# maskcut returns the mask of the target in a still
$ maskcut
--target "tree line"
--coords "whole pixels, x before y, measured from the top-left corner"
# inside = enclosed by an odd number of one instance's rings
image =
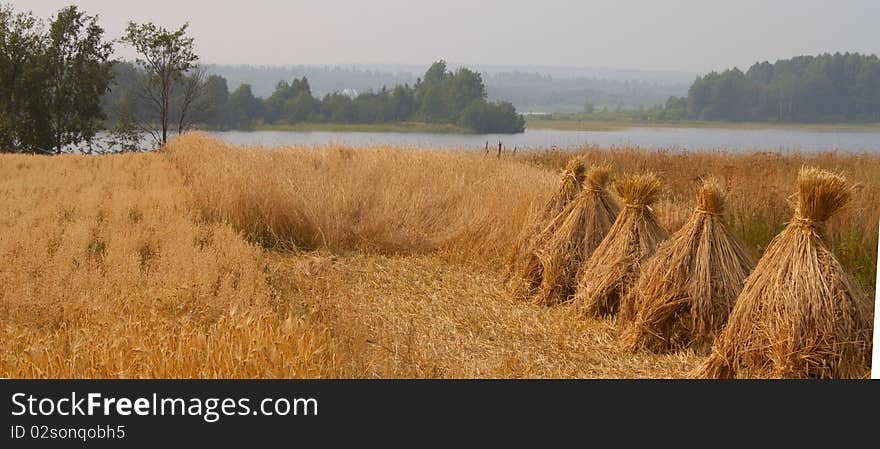
[[[92,139],[102,126],[101,95],[109,89],[112,77],[110,73],[112,46],[103,39],[103,29],[97,25],[96,17],[87,15],[73,6],[61,9],[46,26],[30,13],[16,13],[10,5],[0,4],[0,151],[39,152],[60,152],[68,145]]]
[[[453,124],[480,133],[514,133],[524,131],[524,120],[510,102],[489,102],[483,82],[480,74],[466,68],[450,71],[443,60],[434,63],[414,85],[404,84],[354,95],[338,92],[327,94],[320,98],[314,96],[307,77],[279,81],[273,92],[265,98],[256,97],[250,84],[241,84],[230,93],[227,79],[217,74],[204,76],[198,98],[192,105],[193,121],[212,129],[248,129],[263,125],[290,125],[302,123],[369,124],[411,121],[433,123]],[[114,69],[117,88],[107,94],[104,102],[111,122],[117,121],[129,111],[138,111],[146,106],[135,93],[143,73],[135,64],[121,63]],[[183,95],[184,89],[176,94]]]
[[[241,84],[231,91],[225,77],[209,74],[200,63],[186,25],[172,31],[150,23],[129,23],[121,39],[107,39],[96,18],[73,6],[65,7],[45,22],[29,12],[16,12],[11,5],[0,4],[0,151],[58,154],[74,147],[78,152],[141,150],[144,136],[151,137],[151,147],[162,146],[171,135],[196,127],[216,129],[251,129],[259,126],[310,123],[370,124],[396,122],[450,123],[480,133],[515,133],[524,131],[524,119],[509,101],[489,101],[481,74],[464,67],[451,71],[443,60],[434,63],[413,85],[406,83],[353,95],[339,91],[316,98],[306,77],[280,81],[266,98],[255,96],[250,84]],[[698,77],[690,87],[686,97],[673,96],[656,108],[633,111],[597,111],[589,101],[584,107],[583,118],[618,117],[622,115],[638,120],[705,120],[807,122],[880,122],[880,61],[876,55],[837,53],[758,63],[743,72],[735,68]],[[139,55],[134,61],[125,62],[112,59],[114,44],[130,45]]]
[[[452,124],[477,132],[515,133],[524,131],[524,119],[509,102],[489,102],[481,75],[464,67],[450,72],[442,60],[435,63],[413,85],[405,84],[352,96],[337,92],[314,98],[307,77],[279,82],[271,95],[265,98],[255,97],[249,84],[240,85],[231,93],[224,77],[208,74],[194,50],[194,39],[187,35],[188,23],[172,31],[151,23],[129,22],[121,39],[107,39],[96,18],[73,6],[65,7],[45,22],[29,12],[16,12],[10,4],[0,4],[0,151],[56,154],[73,149],[85,152],[129,151],[142,148],[144,136],[150,137],[152,147],[164,145],[171,135],[196,127],[223,129],[247,129],[262,125],[294,124],[303,122],[368,124],[409,121]],[[126,63],[112,58],[115,43],[132,47],[139,57]]]
[[[837,53],[814,56],[800,56],[771,63],[763,62],[752,65],[745,73],[735,68],[698,77],[689,89],[687,98],[671,97],[665,106],[667,116],[701,120],[803,122],[880,122],[880,59],[875,55],[864,55],[857,53]]]
[[[11,5],[0,4],[0,152],[56,154],[71,150],[90,152],[126,151],[140,149],[144,134],[152,136],[154,145],[165,144],[171,132],[181,133],[195,124],[194,108],[204,88],[204,73],[193,50],[193,39],[186,35],[187,24],[176,30],[168,30],[150,23],[129,22],[124,35],[116,41],[107,39],[95,16],[86,14],[75,6],[65,7],[52,16],[47,23],[28,12],[16,12]],[[112,126],[108,130],[107,97],[118,85],[117,75],[122,64],[111,58],[116,42],[134,47],[139,56],[129,67],[135,67],[137,82],[128,86],[131,102],[138,102],[138,108],[120,108],[115,115]],[[101,130],[109,131],[99,137]]]

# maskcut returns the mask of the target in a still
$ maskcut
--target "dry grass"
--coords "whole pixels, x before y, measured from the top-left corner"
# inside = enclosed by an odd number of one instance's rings
[[[690,348],[702,353],[706,351],[725,323],[734,303],[755,263],[736,237],[729,232],[720,216],[723,211],[726,194],[716,180],[706,180],[697,193],[697,206],[692,216],[684,226],[658,247],[656,254],[647,263],[634,287],[621,305],[621,319],[633,321],[624,337],[625,344],[632,350],[644,349],[659,352]]]
[[[850,201],[850,189],[843,176],[813,168],[804,168],[799,173],[797,207],[793,218],[783,232],[773,240],[739,295],[727,325],[713,347],[712,353],[699,370],[699,376],[714,378],[745,377],[802,378],[866,378],[870,371],[873,304],[857,284],[851,280],[825,244],[822,232],[823,223]]]
[[[530,216],[538,215],[557,187],[558,174],[572,154],[531,152],[500,158],[453,152],[376,148],[363,151],[342,148],[265,150],[229,148],[198,133],[177,139],[164,153],[99,157],[0,156],[0,377],[683,377],[703,360],[689,350],[673,355],[633,354],[619,347],[620,331],[615,320],[572,319],[563,309],[542,307],[515,300],[502,272],[510,248]],[[677,154],[626,149],[585,149],[581,154],[591,164],[611,164],[616,175],[653,169],[664,180],[664,193],[654,205],[659,219],[673,232],[683,224],[694,207],[692,193],[699,176],[717,174],[730,192],[726,217],[730,227],[757,255],[790,217],[786,202],[796,170],[806,159],[815,165],[840,169],[863,186],[845,211],[830,219],[826,232],[830,248],[867,289],[873,290],[880,179],[880,158],[854,155]]]
[[[77,156],[47,157],[0,155],[0,310],[2,333],[0,340],[0,377],[323,377],[336,374],[335,356],[325,329],[308,326],[279,306],[266,277],[267,264],[261,250],[243,241],[228,225],[199,222],[187,201],[180,174],[158,154],[93,157]]]
[[[507,248],[534,207],[543,202],[553,183],[554,176],[546,171],[509,161],[456,151],[396,151],[390,148],[355,149],[335,147],[317,149],[293,147],[270,151],[260,148],[231,147],[200,133],[194,133],[169,143],[166,154],[181,171],[198,208],[206,219],[224,222],[242,231],[247,238],[268,248],[325,249],[337,252],[360,251],[376,254],[402,254],[442,252],[457,260],[476,258],[497,262],[507,255]]]
[[[610,322],[571,319],[560,309],[535,305],[514,299],[498,273],[488,272],[470,264],[450,264],[436,255],[378,255],[356,254],[335,257],[323,252],[297,258],[276,256],[289,266],[289,274],[280,272],[288,286],[288,293],[293,309],[307,321],[328,327],[339,351],[340,377],[545,378],[598,377],[625,378],[650,377],[681,377],[698,365],[700,358],[691,353],[667,355],[639,354],[634,356],[619,347],[616,327]]]

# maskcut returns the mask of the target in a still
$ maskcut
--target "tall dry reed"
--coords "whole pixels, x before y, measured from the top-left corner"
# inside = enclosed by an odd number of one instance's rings
[[[391,148],[352,149],[343,147],[307,148],[290,147],[271,150],[257,147],[232,147],[201,133],[192,133],[170,142],[165,152],[182,173],[196,204],[206,218],[228,223],[251,239],[267,247],[313,249],[322,248],[334,251],[363,251],[386,254],[444,252],[457,259],[478,258],[488,262],[500,262],[531,211],[544,201],[553,184],[552,174],[511,161],[458,151],[409,151]]]

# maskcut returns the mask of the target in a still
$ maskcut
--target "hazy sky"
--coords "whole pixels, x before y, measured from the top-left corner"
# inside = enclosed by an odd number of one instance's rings
[[[439,58],[466,64],[497,65],[545,65],[579,67],[599,67],[702,72],[734,66],[746,68],[753,62],[821,52],[852,51],[880,54],[880,0],[676,0],[656,1],[616,0],[577,1],[473,0],[347,0],[302,1],[298,0],[256,0],[231,2],[218,0],[12,0],[15,9],[29,9],[43,18],[71,2],[93,14],[98,13],[109,36],[118,38],[128,20],[155,22],[167,27],[177,27],[187,21],[204,63],[290,64],[426,64]],[[128,51],[118,51],[122,57],[132,56]]]

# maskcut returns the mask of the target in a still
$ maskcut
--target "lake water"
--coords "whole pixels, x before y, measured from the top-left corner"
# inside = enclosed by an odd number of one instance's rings
[[[529,130],[520,134],[448,134],[414,133],[357,132],[231,131],[210,133],[232,144],[269,146],[300,145],[316,146],[337,143],[354,146],[392,145],[397,146],[443,148],[483,149],[487,141],[491,149],[495,150],[500,140],[506,149],[545,148],[556,147],[562,149],[576,148],[584,145],[615,146],[637,146],[645,148],[683,149],[690,150],[725,149],[734,151],[757,150],[770,150],[781,151],[798,150],[810,152],[837,150],[855,152],[880,152],[880,131],[784,129],[723,129],[701,128],[636,128],[607,131]]]

